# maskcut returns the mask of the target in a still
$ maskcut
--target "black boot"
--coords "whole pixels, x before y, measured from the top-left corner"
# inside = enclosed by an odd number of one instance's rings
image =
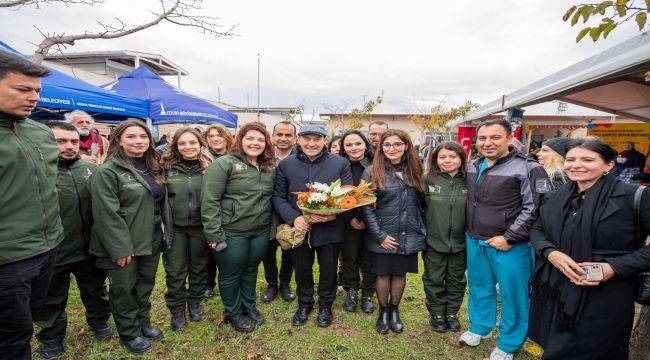
[[[265,290],[261,298],[262,302],[266,303],[270,303],[277,297],[278,291],[277,287],[274,285],[269,285]]]
[[[281,286],[280,292],[284,301],[289,302],[293,301],[296,297],[296,295],[291,289],[289,285],[285,286]]]
[[[390,327],[393,332],[397,333],[401,333],[403,330],[404,326],[400,318],[398,309],[398,305],[391,304],[390,307]]]
[[[375,306],[372,300],[372,297],[362,297],[362,301],[361,308],[364,313],[368,314],[372,314],[375,310]]]
[[[461,330],[461,326],[459,321],[456,315],[447,315],[446,318],[446,324],[450,331],[454,332],[458,332]]]
[[[190,321],[196,322],[201,321],[204,317],[205,315],[201,304],[199,303],[195,303],[197,304],[189,304],[188,307]]]
[[[249,333],[253,331],[254,329],[254,325],[246,318],[242,316],[239,317],[235,319],[228,319],[228,321],[236,331],[243,333]]]
[[[186,323],[185,314],[184,310],[178,310],[180,311],[172,312],[171,314],[171,318],[170,325],[173,331],[181,331],[185,329],[186,327]]]
[[[344,310],[348,312],[356,312],[357,303],[358,299],[358,294],[356,289],[348,289],[347,292],[344,302],[343,307],[344,305]]]
[[[329,327],[331,324],[333,320],[333,313],[331,307],[321,307],[320,309],[319,307],[319,312],[317,318],[317,325],[320,327]]]
[[[151,351],[152,347],[151,343],[148,339],[144,337],[138,336],[133,339],[129,340],[122,340],[123,344],[129,353],[134,354],[140,354]]]
[[[440,315],[430,315],[429,323],[433,330],[440,333],[448,332],[448,328],[447,323],[445,317]]]
[[[390,308],[391,307],[387,306],[380,305],[380,309],[378,318],[376,324],[376,328],[379,333],[384,335],[388,333],[389,329],[389,320]]]
[[[97,340],[103,340],[109,338],[113,335],[113,330],[111,326],[107,323],[106,322],[101,324],[97,325],[91,327]]]
[[[263,315],[257,308],[253,308],[253,309],[249,311],[245,311],[244,314],[248,316],[253,324],[257,326],[261,325],[265,323],[265,319]]]
[[[150,340],[161,340],[163,337],[163,333],[161,330],[154,326],[149,326],[142,329],[142,333],[144,337]]]
[[[307,321],[310,314],[313,308],[311,306],[307,307],[299,307],[298,309],[295,313],[292,319],[292,325],[295,326],[300,326],[304,325]]]
[[[63,346],[62,339],[54,339],[56,340],[44,341],[42,343],[42,347],[39,354],[42,359],[54,359],[58,357],[63,354],[64,350]]]

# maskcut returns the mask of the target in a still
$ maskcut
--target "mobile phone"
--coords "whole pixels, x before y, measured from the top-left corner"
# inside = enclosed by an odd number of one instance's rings
[[[587,275],[586,276],[586,280],[591,281],[602,281],[604,278],[603,268],[601,264],[592,264],[583,267]]]

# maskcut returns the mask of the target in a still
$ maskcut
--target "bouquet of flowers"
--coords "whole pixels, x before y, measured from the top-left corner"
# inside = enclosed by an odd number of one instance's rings
[[[298,197],[297,205],[303,212],[321,215],[327,215],[338,214],[362,206],[368,205],[376,202],[376,197],[373,190],[370,187],[371,184],[362,180],[358,186],[347,185],[341,186],[341,180],[339,179],[329,185],[315,182],[311,184],[307,192],[299,192],[295,193]]]

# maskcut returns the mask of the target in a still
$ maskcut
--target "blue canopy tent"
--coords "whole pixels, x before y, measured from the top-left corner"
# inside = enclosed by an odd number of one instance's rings
[[[231,128],[237,127],[237,115],[222,109],[204,100],[187,93],[171,85],[159,76],[150,71],[147,67],[142,65],[131,72],[120,76],[118,80],[103,87],[122,95],[149,101],[149,117],[154,125],[174,123],[191,123],[204,124],[219,123]]]
[[[88,112],[98,120],[105,122],[117,122],[127,117],[148,118],[148,103],[144,100],[120,95],[90,84],[49,67],[51,74],[42,79],[42,89],[40,95],[40,100],[37,104],[37,110],[31,115],[36,119],[50,119],[61,118],[61,111],[66,112],[70,110],[82,110]],[[0,49],[22,55],[0,40]],[[48,109],[57,109],[52,112]]]

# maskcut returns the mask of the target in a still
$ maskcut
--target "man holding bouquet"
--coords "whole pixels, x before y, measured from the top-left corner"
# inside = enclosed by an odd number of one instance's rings
[[[292,224],[298,230],[308,231],[304,243],[290,251],[294,265],[299,307],[293,317],[292,325],[300,326],[306,323],[315,303],[314,298],[313,263],[316,255],[318,259],[320,276],[318,289],[319,297],[319,311],[316,325],[327,328],[333,320],[332,305],[336,297],[338,257],[343,240],[348,217],[347,213],[329,216],[304,213],[298,208],[296,192],[306,192],[311,184],[315,182],[329,184],[339,179],[342,185],[353,185],[349,162],[345,159],[331,154],[325,149],[327,132],[323,127],[316,125],[307,125],[302,127],[298,133],[298,153],[287,156],[277,167],[272,200],[273,208],[287,224]]]

